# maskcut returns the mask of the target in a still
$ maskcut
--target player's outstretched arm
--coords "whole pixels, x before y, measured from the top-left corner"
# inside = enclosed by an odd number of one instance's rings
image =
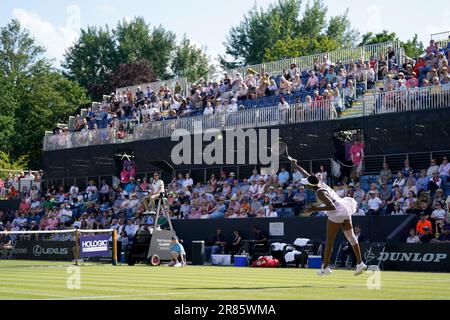
[[[295,168],[300,171],[300,173],[305,177],[303,178],[307,178],[311,176],[306,170],[297,164],[297,160],[296,159],[292,159],[291,162],[294,168]]]

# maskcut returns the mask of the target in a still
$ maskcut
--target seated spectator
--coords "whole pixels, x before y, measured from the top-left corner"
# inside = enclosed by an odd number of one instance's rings
[[[443,207],[443,203],[441,202],[437,202],[435,208],[432,212],[430,219],[433,225],[434,224],[435,225],[435,229],[436,233],[441,233],[442,229],[446,222],[446,212]]]
[[[437,164],[436,159],[432,159],[431,162],[431,163],[426,173],[426,174],[428,178],[432,178],[433,174],[436,173],[437,175],[439,168],[439,166]]]
[[[380,214],[380,209],[384,206],[383,203],[376,193],[374,191],[370,191],[369,194],[370,198],[368,201],[368,209],[369,209],[367,213],[369,215],[376,215]]]
[[[426,170],[424,169],[420,171],[420,177],[417,179],[416,184],[416,188],[419,193],[421,189],[422,190],[428,191],[429,179],[426,175]]]
[[[387,163],[383,163],[383,168],[380,173],[379,184],[381,185],[384,183],[389,184],[392,178],[392,173],[390,169],[389,170],[389,166]]]
[[[444,224],[442,231],[437,239],[431,239],[430,243],[450,243],[450,224],[446,224],[445,226]]]
[[[444,157],[443,160],[442,164],[440,165],[438,169],[438,173],[442,181],[442,186],[444,187],[446,186],[450,176],[450,164],[447,157]]]
[[[407,237],[406,243],[420,243],[420,239],[417,235],[414,228],[411,228],[409,234],[408,239]]]
[[[397,174],[397,176],[393,183],[393,187],[397,186],[402,190],[406,182],[406,181],[404,177],[403,172],[399,171]],[[409,176],[409,172],[408,170],[408,174]]]
[[[403,205],[403,211],[407,214],[413,214],[415,211],[415,205],[417,200],[414,191],[410,191],[409,190],[408,195]]]
[[[428,228],[428,231],[431,232],[432,230],[432,225],[425,214],[421,214],[420,216],[420,220],[417,222],[416,227],[416,233],[419,237],[424,235],[426,234],[426,230],[424,230],[424,228]]]
[[[227,246],[227,241],[224,235],[223,234],[221,229],[217,229],[215,235],[205,248],[205,257],[206,261],[211,262],[211,256],[219,253],[224,251],[226,246]]]
[[[404,162],[404,167],[401,172],[404,178],[405,177],[409,177],[411,171],[414,172],[414,170],[410,167],[409,162],[410,161],[406,160]]]
[[[429,183],[428,187],[430,191],[430,192],[433,196],[434,194],[437,190],[441,188],[441,185],[442,181],[439,176],[437,172],[434,172],[431,177]]]
[[[425,226],[423,228],[423,234],[419,235],[419,236],[421,243],[430,243],[433,238],[434,238],[433,236],[431,227]]]
[[[394,215],[404,215],[405,213],[401,208],[399,204],[395,203],[397,204],[394,204],[394,210],[389,214]]]
[[[437,189],[436,192],[433,197],[432,208],[433,209],[435,209],[437,203],[441,203],[441,204],[445,201],[445,197],[443,189]]]
[[[403,189],[403,197],[406,198],[409,196],[410,191],[414,191],[413,192],[416,196],[418,193],[418,191],[414,183],[415,181],[411,180],[413,179],[408,179],[406,184]]]
[[[354,188],[355,188],[353,196],[354,199],[357,203],[360,208],[366,198],[366,194],[364,190],[360,188],[360,183],[355,183]]]

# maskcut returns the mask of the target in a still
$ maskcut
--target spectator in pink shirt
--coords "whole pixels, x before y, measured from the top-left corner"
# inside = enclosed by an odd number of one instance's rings
[[[46,230],[56,230],[59,223],[59,221],[56,216],[55,213],[51,212],[49,213],[49,217],[47,221],[47,225],[45,229]]]
[[[314,89],[318,88],[318,85],[319,81],[317,76],[316,76],[314,71],[310,71],[310,75],[305,87],[306,90],[310,89]]]
[[[350,152],[352,161],[356,171],[356,176],[358,177],[362,175],[362,165],[364,157],[364,145],[360,140],[359,138],[356,138],[355,142],[351,148]]]

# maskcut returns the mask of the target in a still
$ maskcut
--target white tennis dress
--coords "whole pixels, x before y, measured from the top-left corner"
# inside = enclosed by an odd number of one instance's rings
[[[320,181],[318,191],[323,190],[327,192],[329,196],[332,200],[337,210],[329,211],[324,212],[327,214],[329,220],[336,223],[342,223],[346,220],[352,219],[351,217],[357,210],[357,202],[352,198],[348,197],[342,198],[331,188],[326,184]]]

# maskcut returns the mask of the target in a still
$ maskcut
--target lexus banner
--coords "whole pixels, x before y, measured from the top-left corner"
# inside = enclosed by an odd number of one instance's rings
[[[59,261],[72,261],[74,258],[73,254],[73,250],[75,245],[75,241],[18,241],[14,249],[13,254],[14,259],[48,260]]]
[[[406,271],[431,271],[450,272],[450,243],[426,244],[389,243],[384,246],[368,244],[364,246],[364,259],[368,265],[380,265],[380,268],[385,270]]]

